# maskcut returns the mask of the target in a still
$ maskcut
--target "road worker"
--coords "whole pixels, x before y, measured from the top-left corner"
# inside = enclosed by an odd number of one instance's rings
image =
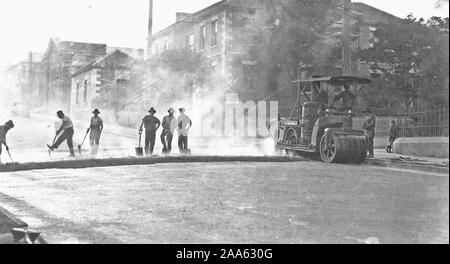
[[[88,128],[87,133],[91,132],[90,133],[90,144],[92,152],[91,154],[94,156],[98,154],[99,144],[101,135],[104,128],[104,124],[102,118],[99,117],[100,112],[97,108],[92,112],[94,115],[91,119],[90,127]]]
[[[179,111],[180,111],[180,115],[178,118],[178,130],[179,138],[178,143],[180,154],[183,155],[189,154],[188,143],[188,139],[189,131],[192,126],[192,120],[184,113],[186,112],[185,108],[180,108]]]
[[[399,138],[399,135],[398,126],[397,126],[395,121],[393,120],[392,120],[390,125],[389,134],[389,144],[386,148],[386,150],[388,153],[392,153],[393,151],[393,145],[395,141],[395,140]]]
[[[346,84],[344,86],[344,91],[341,92],[333,98],[332,105],[338,101],[342,99],[342,103],[343,103],[342,107],[339,108],[339,110],[344,111],[348,110],[352,110],[355,103],[356,96],[350,91],[350,85]]]
[[[364,118],[363,129],[366,139],[368,150],[368,158],[374,158],[374,142],[376,123],[376,118],[371,109],[368,108],[363,112],[365,116]]]
[[[172,148],[172,143],[175,130],[177,128],[178,122],[177,124],[177,119],[174,117],[175,111],[172,107],[168,111],[169,115],[165,116],[162,123],[163,131],[161,135],[161,141],[163,145],[163,154],[165,154],[170,155]]]
[[[53,151],[59,147],[63,142],[67,140],[67,144],[69,148],[70,152],[70,157],[75,157],[75,154],[73,146],[73,138],[74,132],[73,123],[71,119],[61,111],[58,111],[57,114],[58,118],[62,120],[62,123],[60,127],[56,133],[56,135],[63,131],[63,133],[52,146],[48,145],[47,145],[50,151]]]
[[[139,131],[141,135],[143,131],[143,128],[145,128],[145,155],[153,155],[156,139],[156,133],[159,128],[160,128],[161,124],[160,120],[154,116],[158,112],[152,107],[149,111],[149,115],[145,116],[142,121]]]
[[[0,164],[2,164],[1,159],[2,149],[2,145],[4,145],[6,150],[9,151],[9,147],[6,142],[6,136],[9,130],[13,128],[14,128],[14,124],[12,120],[10,120],[7,122],[2,126],[0,126]]]

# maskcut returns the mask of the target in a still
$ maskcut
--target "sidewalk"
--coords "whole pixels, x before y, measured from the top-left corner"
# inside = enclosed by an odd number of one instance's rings
[[[366,164],[370,165],[386,167],[395,167],[403,169],[420,170],[430,171],[434,172],[443,173],[449,173],[449,159],[426,157],[411,156],[398,154],[394,154],[388,153],[383,149],[374,149],[375,158],[366,161]]]

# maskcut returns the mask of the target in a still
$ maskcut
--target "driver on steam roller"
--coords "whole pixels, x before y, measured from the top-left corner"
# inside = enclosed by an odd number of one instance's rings
[[[342,106],[338,107],[339,112],[340,111],[344,111],[353,109],[353,106],[355,102],[356,97],[350,90],[350,85],[346,84],[344,86],[344,91],[341,92],[333,98],[332,103],[333,106],[334,104],[334,103],[342,99]]]

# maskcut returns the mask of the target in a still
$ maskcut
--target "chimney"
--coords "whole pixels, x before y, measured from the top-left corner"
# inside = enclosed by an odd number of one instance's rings
[[[176,15],[176,22],[178,22],[186,18],[192,14],[190,13],[177,12]]]
[[[147,49],[147,58],[149,58],[151,54],[151,45],[153,30],[153,0],[149,0],[149,15],[148,28],[148,32]]]

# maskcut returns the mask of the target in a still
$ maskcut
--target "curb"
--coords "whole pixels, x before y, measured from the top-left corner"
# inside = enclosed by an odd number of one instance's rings
[[[215,162],[219,163],[226,162],[270,162],[274,163],[289,162],[297,162],[304,161],[304,159],[284,156],[262,156],[258,157],[246,156],[172,156],[168,157],[155,157],[151,158],[147,157],[141,158],[134,157],[122,158],[98,159],[70,160],[34,163],[28,163],[9,165],[0,167],[0,173],[36,170],[57,169],[78,169],[104,167],[131,166],[138,165],[170,164],[173,163],[211,163]]]
[[[16,226],[13,228],[25,228],[29,227],[28,224],[23,221],[2,207],[0,205],[0,214],[4,215],[4,216],[12,222]],[[42,235],[41,233],[37,239],[37,241],[41,244],[48,244],[46,240],[42,237]]]
[[[434,172],[438,173],[447,174],[449,173],[449,167],[436,164],[432,164],[414,163],[414,164],[403,162],[399,162],[380,160],[368,160],[363,164],[374,166],[384,167],[391,168],[398,168],[408,170],[414,170],[430,172]]]

